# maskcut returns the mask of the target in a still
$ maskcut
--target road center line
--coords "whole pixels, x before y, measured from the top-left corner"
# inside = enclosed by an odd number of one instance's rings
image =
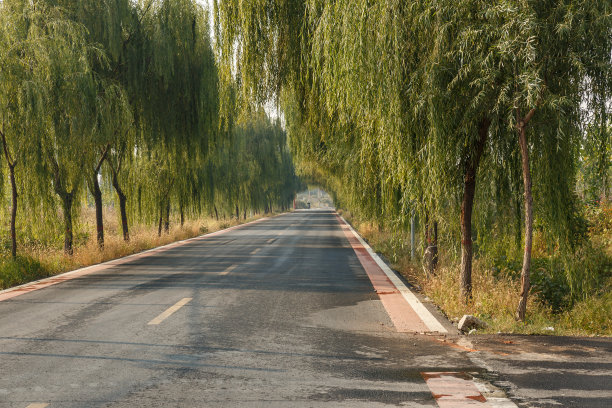
[[[275,239],[277,238],[270,238],[272,239],[268,239],[266,242],[269,244],[277,240]]]
[[[190,301],[193,299],[191,298],[183,298],[175,304],[150,321],[147,325],[157,325],[170,316]]]
[[[260,249],[261,248],[258,248],[256,249],[249,253],[252,255],[256,254]]]
[[[25,408],[44,408],[48,406],[50,404],[46,403],[31,403]]]
[[[238,267],[238,264],[235,264],[230,266],[220,273],[220,275],[226,275],[230,273],[232,271]]]

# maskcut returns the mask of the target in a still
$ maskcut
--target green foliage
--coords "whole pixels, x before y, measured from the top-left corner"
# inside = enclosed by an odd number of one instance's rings
[[[588,235],[579,196],[574,192],[579,171],[587,184],[602,192],[610,161],[607,153],[609,100],[612,87],[612,43],[610,29],[612,18],[608,1],[523,1],[441,0],[433,1],[307,0],[295,1],[223,1],[215,4],[215,31],[220,51],[221,73],[240,79],[240,105],[249,106],[280,98],[292,153],[297,161],[298,175],[315,180],[331,192],[337,205],[351,210],[357,217],[404,232],[413,213],[438,223],[442,250],[456,259],[461,240],[459,229],[461,199],[469,167],[477,166],[474,237],[477,256],[492,257],[503,244],[507,256],[517,257],[522,243],[523,180],[517,128],[526,116],[530,118],[527,134],[535,207],[535,225],[547,235],[548,251],[560,251],[564,272],[550,281],[563,280],[573,295],[589,289],[580,287],[584,274],[573,260],[586,259],[580,252]],[[489,123],[483,147],[479,133],[482,123]],[[551,288],[548,298],[559,298]],[[284,41],[273,41],[282,33]]]
[[[590,203],[595,203],[610,197],[610,181],[612,177],[612,131],[610,127],[592,125],[591,123],[588,127],[580,149],[578,179],[578,190],[583,199]]]
[[[556,313],[570,309],[576,304],[586,300],[601,290],[612,275],[612,259],[600,248],[594,247],[588,244],[584,244],[573,253],[546,257],[535,257],[532,261],[532,291],[542,303],[549,307]],[[494,260],[492,268],[495,276],[502,277],[508,276],[518,283],[520,278],[521,262],[517,259],[508,259],[503,256]]]
[[[15,259],[0,259],[0,289],[4,289],[50,276],[50,273],[36,260],[30,257],[25,257],[19,256]]]
[[[78,232],[78,216],[83,203],[95,202],[100,210],[100,195],[108,204],[114,188],[119,206],[128,210],[120,213],[125,229],[124,238],[128,240],[127,225],[136,220],[157,223],[162,215],[170,223],[170,213],[190,217],[218,208],[227,215],[240,205],[241,213],[289,206],[298,185],[281,123],[272,123],[263,111],[251,117],[240,118],[232,91],[240,87],[238,78],[226,77],[222,85],[212,44],[209,11],[193,0],[156,0],[144,2],[128,1],[7,0],[0,2],[0,131],[7,166],[0,166],[0,170],[14,169],[16,175],[17,225],[22,243],[56,246],[63,233],[66,252],[72,253],[72,242],[81,246],[87,237]],[[37,221],[20,219],[22,210]],[[63,215],[63,226],[57,224],[58,215]],[[5,206],[2,216],[12,207]],[[6,180],[0,186],[6,192]]]

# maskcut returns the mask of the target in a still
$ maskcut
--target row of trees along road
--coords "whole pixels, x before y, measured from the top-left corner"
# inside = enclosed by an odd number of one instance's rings
[[[575,186],[580,147],[585,143],[598,146],[597,174],[605,178],[609,173],[611,63],[612,47],[612,10],[608,1],[454,0],[418,1],[393,0],[281,1],[224,0],[215,3],[215,26],[224,69],[241,78],[244,100],[256,103],[277,97],[284,111],[291,147],[302,172],[321,181],[335,196],[337,204],[382,224],[403,228],[416,212],[429,239],[436,240],[438,228],[451,248],[460,246],[462,294],[467,301],[472,292],[473,214],[478,214],[479,234],[497,238],[505,234],[515,234],[517,243],[524,247],[520,297],[515,317],[524,320],[529,287],[534,218],[562,249],[570,251],[582,238]]]
[[[279,123],[272,122],[261,110],[238,115],[235,83],[226,80],[221,88],[212,44],[209,13],[193,0],[108,1],[88,0],[3,0],[0,4],[0,134],[10,188],[10,230],[13,258],[17,253],[16,227],[20,205],[39,222],[54,222],[59,208],[63,222],[65,253],[73,253],[73,218],[89,193],[95,203],[98,244],[104,246],[103,206],[102,191],[105,185],[114,189],[121,219],[123,238],[129,240],[129,223],[136,219],[154,222],[168,231],[171,208],[180,213],[181,223],[185,216],[224,211],[259,211],[288,206],[299,186],[286,145],[286,136]]]

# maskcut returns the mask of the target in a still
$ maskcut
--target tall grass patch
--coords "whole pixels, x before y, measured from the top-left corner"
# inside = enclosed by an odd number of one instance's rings
[[[444,241],[440,246],[438,267],[433,275],[425,272],[421,264],[423,253],[423,238],[417,235],[415,254],[415,259],[411,259],[410,236],[408,231],[391,230],[369,221],[362,221],[345,211],[344,215],[371,245],[378,252],[418,290],[431,299],[450,320],[457,321],[465,314],[472,314],[487,322],[489,327],[484,331],[490,333],[557,334],[570,335],[612,335],[612,253],[611,249],[612,213],[608,207],[586,210],[589,229],[588,239],[573,248],[560,248],[546,241],[546,235],[536,230],[531,270],[531,286],[525,322],[518,322],[514,317],[519,298],[522,259],[519,251],[512,251],[508,242],[487,242],[486,252],[482,247],[475,258],[472,271],[473,297],[466,304],[461,296],[459,260],[456,249],[446,247]]]

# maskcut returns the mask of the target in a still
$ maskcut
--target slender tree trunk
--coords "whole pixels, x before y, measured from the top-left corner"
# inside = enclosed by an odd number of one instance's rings
[[[11,188],[12,201],[11,212],[10,227],[11,241],[11,256],[15,260],[17,251],[16,230],[17,202],[18,195],[15,177],[15,163],[9,163],[9,168]]]
[[[71,211],[74,197],[74,190],[69,193],[64,186],[61,178],[59,165],[55,159],[51,154],[49,163],[51,164],[53,171],[53,184],[55,192],[60,198],[62,202],[62,206],[65,231],[64,252],[69,255],[73,255],[73,230],[72,215]]]
[[[473,245],[472,238],[472,227],[471,229],[473,204],[475,189],[475,172],[466,171],[464,182],[464,190],[461,208],[461,231],[462,243],[461,272],[461,288],[462,296],[466,302],[472,297],[472,278],[471,274],[472,270]]]
[[[472,230],[472,216],[476,182],[476,176],[481,157],[486,143],[490,122],[486,119],[479,124],[479,137],[472,155],[468,158],[465,169],[463,198],[461,208],[461,215],[460,219],[462,243],[461,274],[461,290],[465,303],[472,297],[472,267],[473,253]]]
[[[433,244],[432,265],[432,272],[436,272],[435,271],[437,267],[438,257],[438,249],[437,245],[438,233],[438,225],[437,221],[434,221],[433,226]]]
[[[130,239],[127,216],[126,206],[127,198],[122,192],[118,193],[120,208],[120,212],[122,228],[123,236],[125,242],[129,241]]]
[[[97,241],[100,249],[104,249],[104,237],[103,216],[103,212],[102,193],[99,185],[98,178],[98,173],[99,172],[95,171],[92,178],[92,185],[93,189],[92,194],[94,198],[96,215],[96,221]]]
[[[165,233],[169,233],[170,219],[169,220],[170,214],[170,201],[168,198],[166,205],[165,211],[164,230]]]
[[[160,202],[159,222],[158,223],[158,237],[162,236],[161,235],[162,230],[163,212],[163,206]]]
[[[73,229],[72,216],[71,212],[73,201],[73,193],[64,192],[61,196],[64,221],[65,235],[64,248],[64,252],[69,255],[73,255]]]
[[[415,228],[416,230],[415,221],[415,215],[413,210],[412,212],[411,219],[410,234],[411,254],[411,260],[415,260]]]
[[[215,217],[217,221],[219,220],[219,216],[218,211],[216,205],[214,205],[214,207]]]
[[[129,233],[127,215],[126,207],[127,197],[123,192],[118,182],[118,178],[116,173],[114,171],[112,179],[113,188],[114,187],[118,197],[120,206],[120,212],[123,237],[126,242],[130,240]]]
[[[525,321],[526,307],[528,295],[530,287],[530,270],[532,243],[533,221],[532,196],[532,184],[530,172],[529,156],[526,133],[526,123],[524,120],[519,126],[519,142],[521,153],[524,188],[525,208],[525,237],[523,263],[521,274],[521,290],[519,303],[516,314],[516,318],[521,321]]]
[[[12,202],[11,207],[10,232],[11,238],[11,256],[15,260],[17,252],[16,229],[17,201],[18,196],[15,175],[15,168],[17,164],[17,161],[12,159],[7,142],[6,138],[4,133],[0,131],[0,136],[2,137],[3,149],[9,169],[11,188],[11,198]]]
[[[182,204],[180,207],[180,223],[181,229],[183,228],[184,224],[184,210]]]
[[[102,150],[102,153],[97,165],[93,170],[90,186],[91,193],[94,198],[96,215],[96,223],[97,241],[100,249],[104,249],[104,237],[103,214],[102,192],[99,185],[98,176],[101,167],[106,158],[107,153],[110,145],[107,145],[105,149]]]
[[[425,227],[425,235],[426,247],[425,252],[423,258],[423,264],[427,273],[434,274],[437,266],[438,257],[437,238],[437,221],[433,221],[433,229],[431,226],[428,214],[426,214]]]
[[[239,214],[239,209],[237,204],[235,207],[235,209],[236,219],[238,220],[240,219]]]
[[[243,219],[246,220],[247,218],[246,208],[244,208],[243,211]]]

